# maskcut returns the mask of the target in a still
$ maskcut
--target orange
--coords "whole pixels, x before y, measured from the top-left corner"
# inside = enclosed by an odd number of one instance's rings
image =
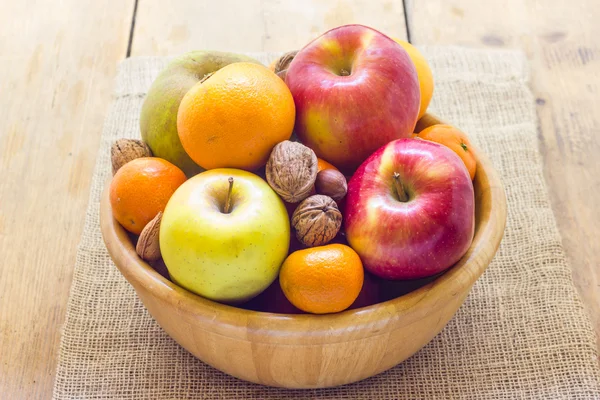
[[[274,60],[269,64],[268,68],[270,68],[268,69],[274,72],[276,67],[279,60],[278,58]]]
[[[281,287],[287,299],[296,307],[304,311],[317,314],[332,313],[342,311],[349,307],[357,298],[361,290],[364,279],[364,272],[362,263],[357,253],[350,247],[340,244],[330,244],[328,245],[299,250],[289,255],[282,265],[279,279]]]
[[[230,64],[219,70],[207,79],[193,86],[182,99],[178,112],[177,125],[179,137],[185,150],[194,161],[205,169],[226,167],[255,170],[265,164],[272,149],[277,143],[290,138],[295,120],[295,105],[291,94],[284,81],[267,68],[261,65],[243,62]]]
[[[114,217],[127,230],[135,234],[140,234],[143,229],[159,212],[164,210],[170,197],[180,185],[186,181],[186,176],[179,168],[164,159],[153,157],[144,157],[130,161],[119,169],[113,178],[110,185],[110,200]]]
[[[432,141],[443,145],[449,148],[457,154],[461,158],[467,169],[472,180],[475,178],[476,168],[477,161],[470,142],[466,134],[456,128],[449,125],[441,124],[437,124],[429,127],[420,132],[415,136],[422,139]]]
[[[321,172],[322,170],[329,169],[339,170],[333,165],[326,161],[322,159],[318,158],[318,172]]]
[[[416,68],[421,94],[421,100],[420,109],[418,117],[420,119],[425,113],[431,100],[434,89],[434,85],[433,74],[427,61],[420,51],[411,44],[405,41],[397,39],[394,39],[397,43],[401,45],[408,54]]]

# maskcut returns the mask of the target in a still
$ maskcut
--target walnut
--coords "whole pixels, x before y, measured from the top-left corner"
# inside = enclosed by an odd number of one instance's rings
[[[347,182],[345,176],[340,172],[334,169],[326,169],[318,172],[315,184],[316,193],[329,196],[337,202],[343,199],[347,192]]]
[[[292,203],[296,203],[308,197],[313,187],[317,173],[317,158],[314,151],[298,142],[293,142],[286,140],[276,145],[272,151],[266,166],[266,177],[269,184],[286,202]]]
[[[323,245],[332,240],[337,234],[341,226],[342,220],[342,215],[335,201],[330,197],[323,195],[313,195],[301,202],[293,213],[292,220],[292,225],[296,232],[296,236],[299,241],[304,244],[311,247]]]
[[[112,171],[113,175],[125,164],[134,159],[144,157],[151,157],[152,153],[148,145],[144,142],[140,140],[128,139],[119,139],[112,144],[111,152]]]
[[[297,50],[295,51],[291,51],[284,54],[276,63],[274,71],[281,79],[285,81],[287,70],[292,61],[298,52]]]

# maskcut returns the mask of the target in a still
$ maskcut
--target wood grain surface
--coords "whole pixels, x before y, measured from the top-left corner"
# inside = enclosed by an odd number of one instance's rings
[[[125,56],[134,1],[113,0],[102,2],[74,0],[59,1],[0,2],[0,161],[2,173],[0,190],[0,399],[45,399],[51,397],[61,327],[63,322],[77,246],[80,238],[89,192],[89,187],[103,121],[110,98],[116,63]]]
[[[409,29],[412,42],[416,44],[454,44],[480,47],[523,48],[531,63],[531,83],[536,99],[540,128],[539,133],[540,147],[544,160],[544,172],[554,211],[566,253],[572,267],[574,280],[592,318],[596,332],[600,336],[600,116],[599,108],[600,90],[600,3],[596,0],[548,1],[536,0],[519,0],[487,1],[483,7],[479,0],[409,0],[407,4]]]
[[[135,1],[39,0],[24,2],[0,1],[0,164],[3,172],[0,188],[0,398],[50,398],[59,339],[76,250],[83,223],[91,174],[117,62],[126,56],[130,34],[132,55],[173,55],[196,48],[254,51],[295,49],[329,27],[352,22],[368,24],[399,38],[406,38],[402,1],[334,0],[222,0],[218,2],[137,0],[136,22],[132,29]],[[531,62],[531,76],[540,119],[540,142],[545,161],[545,172],[554,210],[577,285],[600,333],[600,212],[597,205],[600,201],[599,112],[599,63],[600,3],[594,0],[492,0],[484,3],[474,0],[405,0],[411,37],[415,44],[454,44],[487,47],[519,47],[525,50]]]
[[[186,1],[166,2],[159,0],[143,0],[139,2],[132,44],[132,55],[176,55],[183,52],[200,49],[212,49],[226,51],[283,51],[300,48],[314,38],[328,30],[337,26],[352,23],[360,23],[375,27],[389,35],[402,39],[406,38],[406,32],[402,1],[339,0],[221,0],[212,2]]]

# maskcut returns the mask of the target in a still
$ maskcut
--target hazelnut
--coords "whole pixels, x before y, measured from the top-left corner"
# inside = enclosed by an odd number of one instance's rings
[[[337,202],[343,199],[347,192],[347,182],[345,176],[340,172],[334,169],[326,169],[319,172],[317,175],[315,183],[316,193],[328,196]]]
[[[265,172],[268,184],[287,202],[292,203],[296,203],[304,199],[309,196],[315,181],[317,173],[317,158],[314,151],[298,142],[293,142],[286,140],[276,145],[273,149],[267,163]]]
[[[292,215],[292,225],[296,233],[297,239],[305,245],[310,247],[324,245],[333,239],[337,234],[340,229],[342,221],[342,215],[335,201],[330,197],[323,195],[314,195],[309,197],[300,203]]]

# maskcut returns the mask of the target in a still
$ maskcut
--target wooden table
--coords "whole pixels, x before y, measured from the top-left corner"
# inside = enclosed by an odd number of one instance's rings
[[[337,0],[234,0],[204,1],[114,0],[0,1],[0,162],[2,174],[0,181],[0,389],[1,399],[51,398],[59,341],[78,243],[80,237],[103,120],[110,100],[116,64],[125,57],[143,55],[175,55],[188,50],[207,48],[236,51],[278,51],[298,48],[327,28],[354,22],[370,25],[398,38],[407,38],[416,44],[453,44],[493,48],[524,48],[531,62],[531,76],[540,122],[539,140],[545,163],[545,175],[566,252],[573,268],[573,278],[600,334],[600,41],[600,2],[593,0],[490,0],[407,0],[403,1]]]

